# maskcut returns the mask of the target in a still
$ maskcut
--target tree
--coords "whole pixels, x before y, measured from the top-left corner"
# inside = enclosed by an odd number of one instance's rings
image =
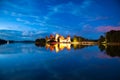
[[[46,44],[46,40],[43,38],[39,39],[38,38],[35,42],[36,46],[44,47]]]
[[[120,36],[119,38],[120,32],[120,30],[116,31],[114,30],[112,30],[106,33],[106,38],[107,42],[120,42]]]
[[[105,37],[104,36],[100,36],[99,40],[97,41],[100,43],[104,42],[105,41]]]

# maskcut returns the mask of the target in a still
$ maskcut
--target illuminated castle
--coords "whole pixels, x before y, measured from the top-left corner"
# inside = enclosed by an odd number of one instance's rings
[[[62,42],[66,43],[71,42],[71,37],[69,35],[65,38],[62,36],[58,34],[57,33],[54,37],[54,35],[50,35],[50,38],[46,37],[47,42],[48,41],[52,41],[61,42],[62,44]]]
[[[56,34],[55,39],[56,42],[71,42],[71,40],[70,36],[67,36],[67,38],[65,38],[62,36],[58,34]]]

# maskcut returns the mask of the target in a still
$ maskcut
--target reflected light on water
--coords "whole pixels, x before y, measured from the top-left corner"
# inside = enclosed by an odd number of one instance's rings
[[[46,44],[46,49],[48,49],[48,48],[52,51],[56,50],[54,51],[58,52],[61,51],[66,48],[68,50],[72,49],[71,48],[71,44],[69,43],[61,43],[61,44],[49,45],[51,44]]]
[[[43,46],[44,45],[41,46],[40,44],[38,45],[39,44],[35,45],[39,47],[45,47],[47,51],[49,49],[51,51],[55,51],[57,53],[66,49],[66,50],[70,51],[71,49],[78,50],[76,49],[81,49],[87,47],[94,46],[96,45],[88,45],[84,44],[86,45],[82,44],[77,44],[65,43],[61,43],[51,44],[47,43]],[[108,55],[112,57],[116,57],[116,56],[120,57],[120,53],[119,55],[120,49],[120,45],[97,45],[100,51],[103,52],[104,52]]]
[[[103,79],[110,80],[118,80],[120,79],[119,75],[120,71],[119,66],[120,68],[120,57],[119,59],[120,53],[120,47],[118,46],[109,46],[105,47],[104,45],[92,46],[88,45],[90,46],[85,45],[65,43],[59,44],[48,44],[36,45],[36,47],[34,43],[30,44],[18,43],[16,43],[12,44],[0,45],[0,66],[0,80],[11,80],[15,78],[15,80],[22,80],[20,79],[27,80],[41,80],[39,79],[46,80],[83,80],[83,79],[80,78],[83,77],[87,78],[85,80],[105,80]],[[56,53],[60,53],[58,54],[54,54],[54,52]],[[56,76],[56,77],[53,76],[57,75]]]

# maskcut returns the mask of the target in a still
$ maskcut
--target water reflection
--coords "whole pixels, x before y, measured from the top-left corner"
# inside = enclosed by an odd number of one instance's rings
[[[103,52],[104,50],[106,54],[112,57],[117,57],[115,56],[120,57],[120,45],[109,45],[105,46],[103,45],[99,45],[99,49]]]
[[[0,45],[0,54],[5,54],[3,55],[8,54],[12,54],[10,55],[15,54],[22,54],[20,53],[25,54],[30,53],[28,54],[35,53],[41,53],[39,52],[44,51],[42,50],[37,48],[34,44],[35,43],[28,43],[30,44],[26,43],[10,43],[12,44],[8,44]]]
[[[21,43],[13,43],[9,44],[0,45],[0,52],[2,55],[3,53],[6,54],[10,53],[8,54],[19,53],[34,53],[47,52],[45,51],[50,50],[52,52],[56,51],[54,52],[58,53],[62,51],[64,52],[64,50],[69,50],[67,51],[75,50],[79,50],[87,47],[96,46],[94,45],[87,45],[75,44],[65,43],[51,44],[44,44],[46,43],[38,44],[33,45],[35,44],[33,43],[29,44]],[[111,57],[120,57],[120,45],[98,45],[98,47],[101,52],[106,54]]]
[[[119,56],[120,54],[120,50],[119,46],[99,46],[99,50],[97,46],[90,46],[90,47],[86,45],[70,44],[69,43],[65,44],[66,43],[60,44],[51,45],[53,44],[48,44],[36,45],[39,47],[36,47],[34,43],[30,44],[20,43],[13,43],[15,44],[11,44],[1,45],[0,48],[0,80],[105,80],[120,80],[119,73],[120,75],[120,68],[119,70],[120,64],[120,58],[115,58],[117,57],[112,58],[108,56]],[[59,54],[58,54],[54,54],[55,50],[58,53],[59,51]]]
[[[90,46],[95,46],[93,45],[85,45],[77,44],[63,43],[60,43],[56,44],[38,44],[35,46],[41,47],[45,47],[47,51],[49,48],[51,52],[52,51],[55,51],[57,53],[65,49],[69,51],[73,48],[75,50],[84,48]],[[112,57],[117,57],[115,56],[120,57],[120,45],[98,45],[99,48],[101,52],[104,52],[108,55]]]
[[[45,47],[47,50],[50,49],[50,51],[54,51],[58,53],[59,52],[65,49],[67,49],[69,52],[73,47],[74,50],[79,49],[81,49],[88,46],[86,45],[77,44],[63,43],[51,44],[45,43],[47,44],[36,44],[36,46],[41,47]]]

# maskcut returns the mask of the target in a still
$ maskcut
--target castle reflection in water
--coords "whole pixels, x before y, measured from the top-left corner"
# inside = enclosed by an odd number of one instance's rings
[[[67,43],[61,43],[62,44],[49,45],[51,44],[46,44],[46,49],[51,49],[49,50],[54,51],[55,50],[57,52],[61,51],[66,48],[68,50],[72,49],[71,48],[71,44]]]
[[[65,49],[69,51],[73,48],[74,50],[79,49],[86,47],[88,46],[86,45],[75,44],[67,43],[63,43],[51,44],[45,43],[47,44],[42,45],[44,44],[40,45],[40,44],[36,46],[41,47],[45,47],[47,50],[50,49],[50,51],[55,51],[57,54],[60,50],[61,51]]]
[[[47,44],[42,45],[44,44],[40,45],[42,44],[37,45],[39,44],[35,45],[39,47],[44,47],[47,49],[45,50],[55,51],[57,53],[65,49],[69,51],[72,49],[76,50],[79,49],[80,49],[90,46],[96,46],[95,45],[85,45],[77,44],[63,43],[51,44],[45,43]],[[106,46],[102,45],[96,45],[97,46],[98,46],[98,47],[102,53],[103,52],[104,52],[108,55],[112,57],[120,57],[120,45],[108,45]]]

